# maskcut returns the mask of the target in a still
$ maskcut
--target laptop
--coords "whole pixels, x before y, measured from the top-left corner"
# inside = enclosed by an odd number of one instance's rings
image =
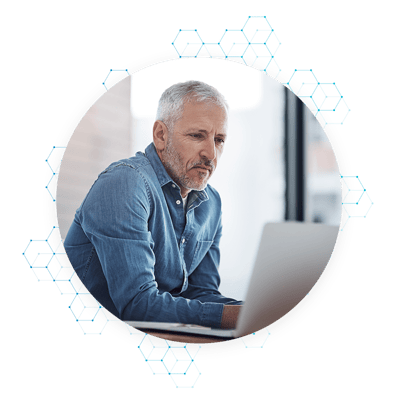
[[[321,275],[331,256],[337,237],[339,227],[313,223],[293,222],[286,222],[282,223],[268,223],[264,226],[256,259],[248,286],[244,304],[241,309],[235,329],[218,329],[207,327],[177,323],[130,321],[123,321],[135,328],[185,333],[226,338],[235,338],[247,335],[266,327],[281,318],[300,302],[309,292]]]

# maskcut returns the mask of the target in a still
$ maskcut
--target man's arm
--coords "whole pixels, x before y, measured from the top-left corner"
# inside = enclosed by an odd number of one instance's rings
[[[224,305],[224,306],[221,323],[221,328],[224,329],[234,329],[236,326],[237,321],[240,311],[242,307],[241,305]]]
[[[167,292],[159,292],[154,274],[155,256],[153,251],[154,245],[151,234],[148,230],[148,221],[151,211],[151,205],[146,184],[139,172],[126,165],[115,167],[102,174],[93,186],[81,208],[80,221],[85,233],[94,247],[99,258],[107,283],[109,292],[121,319],[126,320],[170,322],[178,322],[216,327],[220,327],[223,309],[223,305],[215,302],[206,302],[195,299],[191,300],[181,297],[175,297]]]

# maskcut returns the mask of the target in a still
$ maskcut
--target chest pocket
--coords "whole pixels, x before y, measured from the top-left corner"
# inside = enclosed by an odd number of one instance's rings
[[[193,271],[202,260],[207,253],[211,246],[213,242],[214,241],[198,241],[195,248],[193,260],[190,267],[190,272]]]

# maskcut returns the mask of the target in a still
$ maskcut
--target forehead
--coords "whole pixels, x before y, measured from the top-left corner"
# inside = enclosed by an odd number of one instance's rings
[[[226,126],[228,121],[228,116],[226,110],[222,107],[212,102],[208,101],[202,102],[193,101],[189,101],[184,103],[183,112],[181,118],[177,121],[182,125],[188,125],[186,124],[195,125],[210,125],[211,129],[226,130]]]

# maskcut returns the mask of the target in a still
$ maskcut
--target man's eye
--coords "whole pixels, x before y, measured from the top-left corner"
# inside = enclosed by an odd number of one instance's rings
[[[219,144],[223,144],[225,142],[224,139],[218,138],[216,138],[215,141]]]
[[[203,136],[200,134],[191,134],[190,136],[194,137],[195,138],[200,138]]]

